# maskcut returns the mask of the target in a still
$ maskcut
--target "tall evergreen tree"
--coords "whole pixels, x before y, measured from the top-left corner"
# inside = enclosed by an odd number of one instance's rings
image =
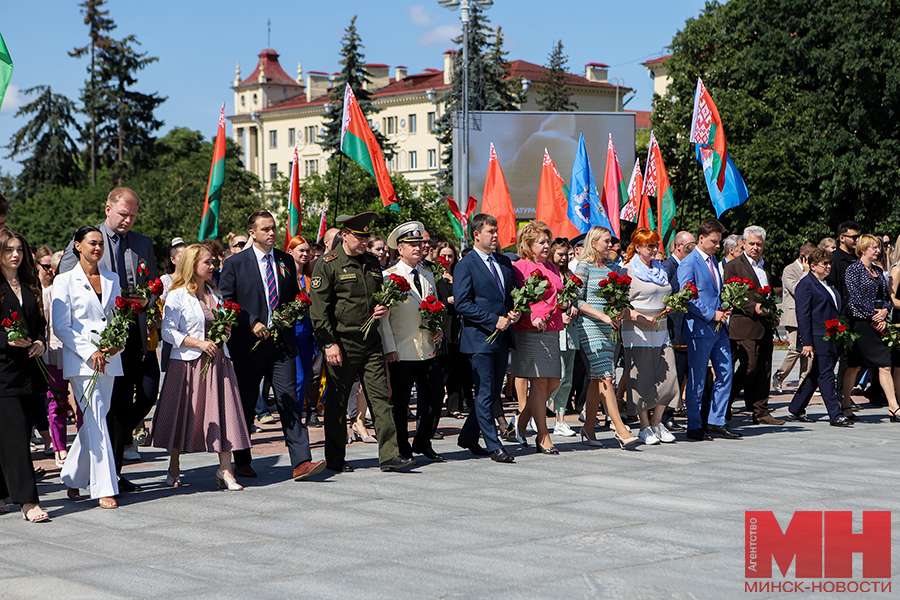
[[[326,123],[319,143],[325,151],[335,153],[340,147],[343,103],[346,87],[349,84],[363,113],[368,117],[382,111],[371,101],[372,93],[363,86],[372,83],[371,76],[366,67],[362,42],[355,25],[357,17],[354,16],[342,39],[341,60],[342,69],[339,75],[335,77],[329,96],[331,101],[325,115]],[[394,146],[379,130],[373,130],[386,160],[390,160],[394,155]]]
[[[52,93],[50,86],[37,86],[24,91],[25,95],[39,94],[35,100],[17,110],[15,117],[32,115],[28,123],[13,135],[7,147],[10,151],[8,159],[30,152],[31,156],[22,161],[23,168],[17,178],[17,194],[30,198],[39,190],[46,187],[75,185],[81,181],[81,166],[78,160],[78,149],[69,132],[78,129],[74,115],[76,108],[73,102],[63,95]]]
[[[473,5],[470,10],[470,17],[468,37],[469,111],[501,110],[518,110],[520,83],[508,80],[509,66],[505,58],[507,53],[503,48],[503,37],[500,28],[496,35],[489,26],[489,20],[478,5]],[[435,135],[443,146],[442,161],[443,168],[438,174],[438,181],[441,191],[446,194],[451,193],[453,182],[452,166],[453,162],[453,129],[458,126],[455,114],[462,110],[462,53],[461,48],[456,54],[453,61],[451,87],[441,98],[445,110],[435,125]],[[460,46],[464,42],[461,34],[453,42]]]
[[[96,141],[97,123],[96,112],[102,106],[103,100],[97,92],[97,51],[107,49],[113,41],[106,34],[117,28],[112,19],[107,18],[108,10],[100,10],[107,0],[84,0],[80,5],[85,16],[83,23],[89,27],[90,43],[85,46],[77,48],[69,52],[70,56],[78,58],[90,54],[90,63],[88,67],[89,76],[82,94],[83,112],[88,115],[89,121],[82,132],[81,141],[86,144],[91,172],[91,184],[96,184],[97,156],[97,145]]]
[[[549,62],[546,66],[549,70],[546,81],[539,87],[539,96],[536,102],[543,111],[572,111],[578,108],[577,104],[571,100],[571,90],[566,84],[568,73],[566,67],[568,57],[563,52],[563,44],[560,39],[555,45],[549,56]]]

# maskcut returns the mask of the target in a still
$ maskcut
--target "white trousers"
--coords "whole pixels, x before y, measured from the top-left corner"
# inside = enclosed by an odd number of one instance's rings
[[[91,499],[116,496],[119,492],[113,451],[106,418],[109,408],[110,399],[115,378],[108,375],[100,374],[86,407],[82,406],[84,413],[83,423],[69,452],[61,473],[61,480],[69,488],[89,488]],[[75,398],[80,399],[85,393],[91,377],[74,377],[69,379]]]

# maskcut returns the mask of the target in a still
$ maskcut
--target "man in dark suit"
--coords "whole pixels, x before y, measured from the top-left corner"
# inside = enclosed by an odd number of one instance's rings
[[[476,455],[490,455],[495,462],[514,463],[513,457],[503,449],[494,424],[492,405],[495,399],[499,399],[510,350],[514,345],[512,326],[521,316],[512,310],[511,292],[515,285],[515,278],[509,259],[493,250],[497,241],[497,221],[495,217],[481,213],[472,218],[474,249],[458,263],[454,270],[453,292],[456,309],[463,318],[460,346],[462,352],[470,355],[475,389],[474,405],[459,434],[458,445],[469,450]],[[486,340],[497,329],[500,333],[498,339],[491,343]],[[484,439],[487,451],[478,445],[479,429]]]
[[[274,248],[277,236],[275,220],[268,211],[255,211],[248,219],[249,234],[253,245],[250,249],[231,255],[223,264],[219,285],[224,299],[238,303],[242,307],[237,323],[228,342],[248,429],[252,426],[261,382],[264,376],[271,380],[292,467],[292,478],[298,482],[324,470],[324,461],[312,462],[307,429],[302,419],[302,405],[296,394],[296,346],[292,330],[281,331],[275,341],[272,334],[272,315],[282,304],[294,301],[299,291],[294,262],[290,255]],[[257,477],[251,465],[251,450],[234,451],[235,475],[242,477]]]
[[[141,313],[130,329],[121,355],[123,375],[115,379],[107,420],[119,481],[119,490],[125,492],[135,491],[141,488],[120,475],[126,447],[133,451],[132,431],[144,419],[155,402],[159,383],[159,367],[155,351],[148,351],[148,325],[146,315]],[[99,264],[100,268],[117,273],[123,293],[128,289],[157,278],[158,272],[153,245],[150,239],[131,230],[136,220],[140,199],[132,189],[115,187],[108,196],[105,209],[106,220],[98,226],[104,236],[105,250]],[[58,273],[69,272],[79,263],[73,251],[74,244],[74,240],[66,247],[58,267]],[[139,296],[133,296],[146,307],[147,301]],[[136,451],[128,459],[140,458]]]
[[[797,285],[794,292],[798,341],[802,354],[811,360],[810,372],[802,381],[789,406],[789,411],[796,420],[802,422],[814,422],[805,412],[815,390],[819,389],[828,412],[831,426],[852,427],[852,422],[844,415],[837,395],[834,368],[839,355],[837,346],[833,340],[824,341],[826,322],[840,317],[843,304],[839,292],[826,280],[832,269],[831,254],[826,249],[813,249],[808,258],[809,272]]]
[[[729,327],[729,335],[735,360],[739,365],[735,371],[729,405],[734,400],[740,390],[744,390],[744,400],[748,410],[752,412],[753,424],[781,425],[785,422],[770,415],[768,403],[773,351],[773,332],[777,322],[761,307],[758,289],[771,286],[772,280],[771,270],[762,258],[766,234],[763,228],[750,225],[743,232],[744,253],[726,265],[724,271],[725,281],[735,276],[751,280],[755,286],[748,293],[746,303],[732,315]]]
[[[817,246],[807,242],[801,246],[798,259],[786,266],[782,272],[782,306],[783,313],[780,323],[785,327],[788,338],[788,346],[787,353],[781,365],[772,375],[772,387],[777,393],[782,393],[782,384],[792,369],[799,357],[800,361],[800,382],[806,377],[809,371],[810,361],[800,351],[800,346],[797,342],[797,325],[795,305],[795,299],[796,287],[808,271],[808,257]]]
[[[842,306],[847,306],[847,291],[844,282],[844,276],[847,268],[857,260],[855,251],[860,234],[860,226],[854,222],[842,222],[837,229],[837,239],[838,247],[832,254],[832,268],[827,280],[842,297]],[[847,359],[841,359],[837,377],[837,389],[838,397],[843,399],[843,385],[845,373],[848,367]],[[855,403],[850,405],[855,406]]]

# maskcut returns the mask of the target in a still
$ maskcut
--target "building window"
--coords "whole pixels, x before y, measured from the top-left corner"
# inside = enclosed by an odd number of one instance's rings
[[[252,97],[253,103],[253,105],[257,105],[258,103],[258,97],[256,93],[254,93]]]
[[[304,134],[306,143],[316,143],[317,133],[317,126],[308,126],[304,128]]]
[[[278,172],[276,163],[271,163],[270,166],[270,181],[275,181],[277,178]]]
[[[241,94],[240,101],[242,107],[246,106],[246,96]]]
[[[436,112],[428,112],[427,115],[427,125],[429,133],[433,133],[435,129],[436,123]]]
[[[276,149],[277,147],[277,131],[273,130],[269,132],[269,148],[272,149]]]
[[[318,159],[309,159],[305,161],[305,177],[309,177],[309,176],[318,172]]]
[[[292,176],[293,166],[293,162],[289,162],[288,165],[286,173],[287,173],[289,177]]]
[[[428,169],[433,169],[437,167],[436,150],[430,148],[427,152]]]
[[[384,131],[385,135],[392,135],[397,133],[397,125],[398,117],[384,117]]]
[[[409,151],[409,170],[417,170],[417,151]]]
[[[390,160],[386,161],[386,166],[387,164],[388,171],[392,172],[396,170],[397,160],[397,155],[393,156]]]
[[[409,127],[409,134],[417,134],[417,128],[416,115],[411,113],[408,117]]]
[[[296,144],[295,133],[295,129],[293,128],[289,128],[288,131],[288,147],[292,147]]]

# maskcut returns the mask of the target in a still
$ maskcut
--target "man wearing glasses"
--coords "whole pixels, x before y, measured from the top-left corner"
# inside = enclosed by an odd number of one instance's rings
[[[855,253],[857,242],[860,236],[858,223],[853,222],[844,222],[837,227],[837,239],[839,246],[832,254],[832,265],[831,272],[827,277],[827,281],[841,296],[841,306],[846,306],[847,300],[847,292],[844,281],[846,269],[857,260]],[[847,359],[841,359],[837,379],[837,392],[839,399],[843,400],[842,390],[844,377],[847,367]]]

